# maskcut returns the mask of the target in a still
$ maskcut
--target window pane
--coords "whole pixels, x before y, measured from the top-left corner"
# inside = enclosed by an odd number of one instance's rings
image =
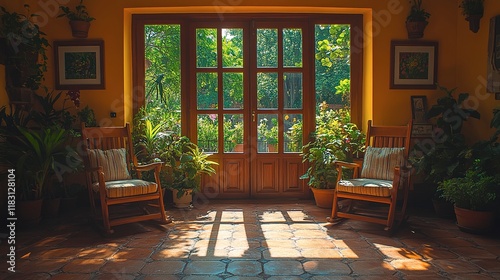
[[[198,109],[218,109],[218,73],[197,73],[197,105]]]
[[[302,109],[302,91],[303,93],[302,84],[302,73],[284,73],[284,108],[289,109]]]
[[[204,152],[214,153],[218,152],[218,114],[198,114],[197,123],[197,143],[200,148]]]
[[[222,61],[223,67],[243,68],[243,29],[222,29],[222,57],[223,63]]]
[[[302,114],[291,114],[287,115],[284,115],[284,152],[301,152],[302,145],[303,139],[303,132],[302,128],[303,128]]]
[[[316,71],[315,75],[316,99],[317,104],[324,102],[331,108],[339,109],[344,107],[350,111],[350,25],[340,24],[319,24],[315,26],[315,67]],[[319,112],[319,106],[317,106],[317,112]]]
[[[217,29],[213,28],[197,28],[196,31],[196,53],[197,67],[203,68],[204,67],[217,67]]]
[[[278,141],[278,114],[258,114],[258,120],[257,135],[258,143],[257,148],[259,153],[277,153]]]
[[[283,67],[302,67],[302,29],[293,29],[283,28]]]
[[[278,29],[257,29],[257,67],[268,67],[277,68],[278,64]]]
[[[257,109],[278,109],[278,77],[277,73],[257,73]]]
[[[181,133],[181,71],[180,25],[176,24],[167,24],[165,25],[145,25],[144,29],[145,39],[145,98],[144,107],[149,119],[154,123],[160,123],[164,124],[166,130],[174,131],[177,135]]]
[[[243,141],[244,131],[243,114],[224,114],[224,152],[239,152],[239,153],[243,152]]]
[[[224,109],[243,109],[243,73],[223,73],[223,87]]]

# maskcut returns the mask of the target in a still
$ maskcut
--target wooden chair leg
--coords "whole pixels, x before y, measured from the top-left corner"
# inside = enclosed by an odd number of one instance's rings
[[[163,198],[161,194],[161,192],[158,201],[161,218],[160,222],[163,224],[167,224],[172,222],[166,215],[165,209],[164,207]]]
[[[338,197],[336,192],[334,192],[334,197],[332,205],[332,209],[331,216],[326,220],[331,223],[335,223],[339,221],[337,220],[338,204]]]

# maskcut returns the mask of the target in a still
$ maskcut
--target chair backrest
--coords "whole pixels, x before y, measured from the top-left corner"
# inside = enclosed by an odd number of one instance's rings
[[[374,126],[369,119],[367,132],[366,137],[366,148],[367,146],[382,148],[382,147],[391,148],[404,148],[404,155],[405,159],[409,159],[408,158],[410,147],[412,122],[410,121],[407,125],[403,126]]]
[[[133,145],[129,122],[123,127],[85,127],[85,123],[82,123],[82,138],[84,142],[83,150],[86,155],[87,149],[98,149],[105,150],[125,148],[126,154],[127,164],[133,163],[137,165],[137,160],[133,152]],[[87,156],[84,157],[85,164],[88,164],[87,160],[88,160]],[[128,166],[129,171],[131,166]]]

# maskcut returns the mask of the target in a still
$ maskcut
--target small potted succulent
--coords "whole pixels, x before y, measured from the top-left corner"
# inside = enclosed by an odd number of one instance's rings
[[[68,17],[72,32],[72,36],[78,38],[88,38],[88,33],[90,26],[91,21],[95,20],[95,18],[90,16],[85,5],[83,5],[83,0],[80,0],[80,3],[75,7],[75,11],[66,6],[61,6],[59,7],[62,12],[58,17]]]
[[[410,12],[407,18],[406,22],[406,26],[408,33],[408,39],[415,39],[422,38],[424,34],[423,33],[426,26],[427,26],[430,15],[422,6],[422,0],[410,0],[411,7],[410,8]]]

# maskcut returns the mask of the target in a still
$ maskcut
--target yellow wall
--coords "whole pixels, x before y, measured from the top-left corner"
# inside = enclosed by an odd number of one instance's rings
[[[376,124],[404,124],[411,118],[410,95],[427,95],[429,104],[433,104],[442,93],[437,90],[389,90],[390,54],[390,40],[406,40],[407,36],[404,23],[409,9],[409,3],[405,0],[387,0],[383,1],[363,0],[312,0],[308,1],[290,0],[271,1],[261,0],[201,0],[189,1],[190,6],[186,7],[185,0],[174,0],[168,1],[154,0],[102,1],[88,0],[85,3],[90,12],[97,20],[92,22],[89,38],[102,38],[105,42],[105,68],[106,90],[81,90],[81,106],[88,105],[96,111],[96,115],[103,125],[120,125],[131,119],[131,96],[133,90],[131,86],[130,35],[131,15],[135,13],[172,12],[204,12],[227,13],[250,11],[269,12],[298,12],[305,11],[330,13],[335,12],[362,13],[365,18],[365,33],[374,35],[365,43],[364,58],[364,85],[363,94],[364,106],[363,110],[365,118],[372,118]],[[458,6],[460,0],[433,1],[424,0],[424,6],[431,15],[423,40],[434,40],[439,42],[438,82],[449,88],[458,87],[458,92],[468,92],[474,95],[477,89],[481,99],[477,107],[483,117],[481,121],[469,121],[465,127],[466,131],[471,133],[471,139],[489,136],[488,127],[492,109],[500,104],[491,95],[487,94],[484,86],[480,87],[482,78],[486,77],[486,65],[488,34],[488,22],[490,17],[500,13],[500,2],[493,0],[485,0],[485,15],[481,22],[481,28],[477,34],[470,32]],[[67,0],[39,0],[16,1],[0,0],[0,5],[4,6],[10,11],[23,11],[22,6],[25,2],[31,5],[31,12],[44,15],[46,19],[40,23],[50,42],[57,40],[72,40],[66,18],[56,18],[57,13],[53,4],[67,2]],[[49,62],[45,85],[53,87],[54,73],[52,50],[49,50]],[[4,82],[3,67],[0,67],[0,104],[7,104],[7,99],[3,87]],[[119,116],[115,119],[109,119],[109,111],[116,111]],[[40,7],[42,2],[50,5]],[[79,1],[71,0],[74,4]]]

